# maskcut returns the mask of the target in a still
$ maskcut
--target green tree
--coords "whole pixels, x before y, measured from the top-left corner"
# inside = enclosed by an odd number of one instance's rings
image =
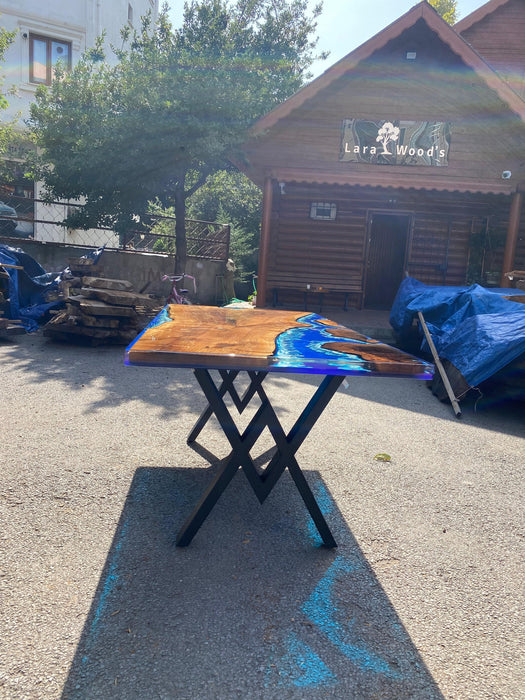
[[[457,0],[428,0],[429,3],[448,24],[453,25],[456,23],[458,14],[457,5]]]
[[[0,120],[0,180],[4,183],[12,181],[14,176],[15,168],[13,162],[9,160],[13,153],[17,154],[20,150],[24,150],[28,147],[24,142],[23,136],[16,127],[16,118],[9,120]],[[0,26],[0,62],[3,62],[7,50],[14,40],[17,30],[9,31]],[[14,93],[9,90],[4,90],[4,85],[3,76],[0,76],[0,112],[5,111],[9,105],[9,96]]]
[[[4,60],[5,53],[14,40],[16,35],[16,31],[9,31],[2,27],[0,27],[0,62]],[[8,106],[8,101],[6,95],[3,91],[0,91],[0,109],[6,109]],[[0,86],[3,86],[3,75],[0,81]]]
[[[262,208],[262,194],[259,188],[243,174],[231,168],[213,173],[206,182],[188,201],[188,213],[190,218],[230,224],[230,256],[235,262],[236,270],[237,294],[245,296],[252,292],[252,276],[256,270]]]
[[[176,219],[176,274],[184,271],[186,259],[186,203],[213,172],[225,166],[228,157],[235,154],[253,121],[296,91],[307,79],[317,40],[311,38],[321,6],[309,13],[307,0],[236,0],[196,0],[186,3],[182,28],[172,31],[165,5],[154,28],[146,17],[138,34],[123,29],[123,48],[115,50],[118,61],[112,66],[105,60],[101,38],[93,50],[87,52],[69,74],[59,67],[51,87],[39,87],[31,112],[30,126],[42,155],[34,166],[35,177],[43,181],[49,199],[84,199],[85,206],[65,222],[72,227],[110,226],[122,234],[147,216],[148,203],[157,199],[164,208],[173,207]]]

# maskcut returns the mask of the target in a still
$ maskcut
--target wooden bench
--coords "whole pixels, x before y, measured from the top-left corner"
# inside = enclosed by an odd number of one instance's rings
[[[338,280],[327,277],[320,278],[303,273],[270,273],[267,278],[268,288],[272,289],[272,304],[275,308],[279,303],[279,291],[287,289],[302,292],[304,301],[304,310],[307,310],[309,293],[318,294],[319,307],[321,313],[325,294],[338,293],[344,294],[344,301],[343,310],[348,311],[348,298],[350,294],[357,295],[359,299],[359,308],[362,308],[363,293],[362,280],[361,276],[356,274],[348,276],[343,280]]]

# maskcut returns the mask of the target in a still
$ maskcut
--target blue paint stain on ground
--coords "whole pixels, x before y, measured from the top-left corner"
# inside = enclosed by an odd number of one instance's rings
[[[123,525],[120,531],[119,538],[114,548],[113,558],[102,587],[97,606],[90,627],[90,631],[88,636],[89,646],[95,643],[98,637],[101,624],[105,612],[107,608],[107,601],[115,589],[120,577],[119,570],[119,562],[122,545],[126,538],[128,524],[126,521]],[[83,664],[87,661],[87,657],[83,657]]]
[[[121,562],[122,550],[127,541],[129,521],[125,519],[114,539],[112,558],[102,585],[96,608],[91,621],[85,644],[85,653],[82,659],[82,665],[86,666],[90,661],[89,656],[90,651],[95,645],[104,625],[110,621],[112,611],[110,606],[111,600],[116,589],[122,582]],[[145,471],[134,487],[133,500],[136,502],[146,495],[149,488],[149,477]]]
[[[302,611],[306,616],[325,637],[347,658],[362,670],[380,674],[390,678],[399,678],[399,674],[378,654],[369,649],[361,642],[356,642],[355,625],[355,620],[347,620],[341,613],[333,592],[336,581],[357,570],[360,566],[352,565],[342,557],[337,557],[304,605]]]
[[[301,688],[316,687],[330,685],[334,685],[337,681],[336,677],[328,667],[314,651],[293,633],[288,636],[286,644],[287,651],[278,664],[274,664],[278,671],[280,681],[278,685],[292,685]]]
[[[365,566],[358,561],[354,564],[340,554],[334,561],[299,611],[306,617],[313,626],[313,630],[319,633],[317,637],[329,657],[336,650],[363,672],[381,675],[392,680],[398,680],[403,676],[396,670],[378,653],[368,648],[356,633],[356,620],[348,617],[348,609],[341,610],[333,590],[337,583],[356,573],[363,572]],[[277,672],[280,686],[297,686],[306,687],[332,686],[338,682],[336,674],[330,669],[327,661],[322,659],[311,647],[291,632],[285,642],[285,649],[280,659],[273,662],[268,669],[267,676],[268,681],[272,670]],[[316,501],[325,517],[334,511],[335,506],[330,495],[322,482],[317,481],[312,488]],[[308,528],[309,539],[320,546],[322,541],[313,520],[309,517]],[[394,623],[390,625],[396,637],[400,627]]]

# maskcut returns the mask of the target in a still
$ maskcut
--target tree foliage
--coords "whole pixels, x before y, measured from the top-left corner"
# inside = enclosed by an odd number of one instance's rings
[[[5,54],[7,50],[14,40],[16,35],[16,31],[9,31],[2,27],[0,27],[0,62],[4,61]],[[0,109],[6,109],[8,106],[8,101],[6,96],[3,90],[0,93]],[[0,85],[3,86],[3,76],[0,81]]]
[[[457,5],[457,0],[428,0],[429,3],[448,24],[453,25],[456,23],[458,14]]]
[[[230,225],[230,257],[235,261],[238,295],[251,293],[251,277],[257,268],[257,259],[262,208],[262,198],[260,189],[243,174],[231,168],[213,173],[204,185],[188,201],[188,218],[219,222]]]
[[[0,120],[0,178],[3,183],[12,181],[16,171],[16,167],[10,158],[14,152],[18,156],[19,150],[25,150],[26,145],[23,137],[16,127],[16,118],[8,120],[4,119]],[[14,40],[16,35],[16,30],[9,31],[0,26],[0,62],[3,62],[7,50]],[[0,76],[0,112],[5,111],[9,106],[9,97],[12,91],[4,89],[4,85],[3,76]]]
[[[176,272],[184,271],[186,255],[185,231],[186,203],[211,173],[225,166],[228,157],[235,154],[252,122],[296,91],[308,77],[308,69],[314,59],[316,39],[312,39],[320,6],[309,13],[307,0],[238,0],[234,3],[223,0],[196,0],[186,4],[181,29],[172,30],[165,5],[154,27],[148,17],[143,18],[141,32],[122,31],[123,48],[114,49],[118,62],[112,65],[105,59],[101,38],[68,74],[59,68],[50,88],[39,87],[31,111],[30,125],[42,155],[34,165],[35,177],[43,181],[49,199],[85,199],[85,206],[66,221],[73,227],[108,226],[123,234],[146,216],[150,201],[157,200],[165,208],[173,207],[176,218]]]

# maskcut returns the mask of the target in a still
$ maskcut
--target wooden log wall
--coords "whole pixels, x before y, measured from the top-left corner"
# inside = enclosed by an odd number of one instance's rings
[[[320,92],[265,134],[245,145],[246,160],[257,165],[258,172],[289,172],[288,180],[300,181],[301,172],[318,174],[319,181],[343,183],[345,177],[370,183],[369,178],[380,178],[382,187],[404,183],[405,187],[424,187],[432,191],[434,181],[447,181],[452,189],[476,182],[493,183],[495,193],[501,184],[501,173],[508,169],[517,175],[522,170],[523,123],[485,82],[482,78],[469,68],[427,28],[418,24],[405,32],[351,71]],[[418,120],[450,122],[451,141],[447,167],[405,167],[384,164],[380,166],[364,162],[350,162],[340,159],[341,127],[344,119],[381,120]],[[417,61],[407,62],[405,56],[408,47],[417,52]]]
[[[525,4],[520,0],[513,0],[500,7],[494,12],[488,13],[486,17],[460,33],[484,58],[490,65],[494,67],[522,98],[525,97],[525,85],[523,79],[523,66],[525,62]]]
[[[411,217],[412,224],[407,261],[407,268],[410,275],[428,284],[463,285],[467,282],[470,236],[485,226],[488,216],[492,230],[505,233],[508,221],[510,197],[504,196],[413,190],[407,190],[286,183],[284,195],[275,183],[268,265],[268,277],[277,278],[282,274],[304,280],[306,274],[313,284],[320,281],[332,280],[340,286],[357,276],[364,280],[366,262],[368,221],[371,213],[403,213]],[[337,204],[337,216],[335,222],[310,219],[310,206],[312,202],[328,202]],[[525,221],[520,234],[515,268],[525,269]],[[302,303],[302,293],[283,289],[279,294],[280,303]],[[341,299],[327,295],[326,305],[341,305]],[[272,284],[268,284],[266,303],[272,305]],[[349,304],[357,307],[360,295],[352,295],[349,299]]]

